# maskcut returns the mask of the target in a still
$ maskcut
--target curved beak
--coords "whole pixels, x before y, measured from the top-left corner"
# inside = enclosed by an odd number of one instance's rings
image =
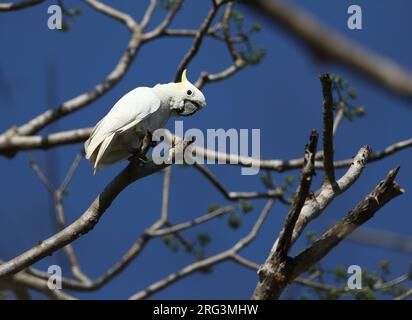
[[[183,109],[177,110],[177,113],[182,116],[189,116],[193,114],[202,108],[206,105],[204,102],[193,101],[189,100],[185,100]]]

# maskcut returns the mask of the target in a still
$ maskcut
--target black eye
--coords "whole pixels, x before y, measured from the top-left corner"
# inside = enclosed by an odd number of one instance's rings
[[[193,92],[190,90],[188,90],[187,93],[188,96],[191,96]]]

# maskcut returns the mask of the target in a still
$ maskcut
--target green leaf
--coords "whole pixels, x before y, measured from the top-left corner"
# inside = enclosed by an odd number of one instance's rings
[[[312,231],[310,231],[305,234],[307,235],[305,235],[307,240],[309,244],[312,244],[316,239],[316,232]]]
[[[261,178],[260,179],[262,183],[266,188],[271,189],[273,188],[273,183],[268,175],[263,175],[259,177]]]
[[[72,8],[71,11],[72,14],[78,16],[76,15],[80,15],[82,12],[82,8],[78,7],[74,7],[76,8]]]
[[[287,186],[289,186],[293,185],[295,181],[295,177],[293,176],[286,176],[285,178],[285,182]]]
[[[179,247],[179,243],[178,243],[173,235],[165,235],[167,236],[163,236],[162,239],[166,246],[168,246],[173,252],[177,252]]]
[[[209,205],[208,210],[209,213],[215,211],[219,209],[221,207],[217,204],[213,203]]]
[[[355,89],[351,88],[349,89],[348,90],[348,94],[351,99],[356,99],[357,97],[357,91]]]
[[[204,259],[205,257],[204,250],[202,249],[198,250],[196,250],[195,253],[196,260],[198,260],[199,261]]]
[[[231,19],[235,21],[239,22],[244,20],[244,16],[243,15],[240,11],[234,10],[233,10],[231,14],[230,19]]]
[[[60,31],[65,32],[69,31],[70,27],[68,23],[67,25],[67,23],[63,21],[62,24],[62,29],[61,27]]]
[[[266,50],[265,48],[262,48],[258,49],[253,49],[252,52],[247,52],[249,53],[242,52],[241,54],[244,60],[246,60],[249,64],[256,65],[260,63],[262,59],[266,56]]]
[[[253,210],[254,208],[252,204],[251,203],[244,200],[240,200],[239,202],[240,206],[240,210],[244,213],[247,213]]]
[[[384,275],[390,274],[390,261],[386,260],[383,260],[379,262],[379,267],[383,274],[386,274]]]
[[[197,250],[195,253],[196,260],[199,261],[203,260],[205,258],[205,254],[203,249],[199,249],[201,250]],[[212,266],[207,266],[200,269],[199,270],[203,273],[211,273],[213,270]]]
[[[364,288],[366,289],[356,290],[350,290],[349,292],[358,300],[375,300],[376,298],[374,291],[368,288]]]
[[[341,280],[346,279],[347,275],[345,268],[342,266],[337,266],[334,270],[335,281],[336,280]]]
[[[326,292],[325,291],[324,299],[327,300],[335,300],[339,299],[341,295],[339,291],[336,289],[334,288],[330,290]]]
[[[160,8],[167,10],[171,10],[175,8],[180,2],[180,0],[163,0],[160,4]]]
[[[359,117],[363,117],[366,113],[365,107],[362,105],[358,106],[354,109],[356,110],[354,111],[356,116]]]
[[[373,288],[373,285],[378,281],[378,277],[376,273],[374,273],[374,272],[370,274],[365,276],[365,280],[366,284],[367,285],[372,288]]]
[[[197,240],[202,247],[206,246],[211,240],[212,240],[210,235],[207,233],[198,233],[197,236]]]
[[[233,214],[229,217],[228,221],[228,225],[233,229],[238,229],[240,227],[241,221],[240,216],[236,214]]]
[[[340,76],[333,74],[331,74],[332,81],[336,84],[339,84],[341,82],[342,78]]]
[[[251,32],[257,33],[261,31],[262,27],[261,24],[257,23],[253,23],[255,24],[252,24],[251,28]]]

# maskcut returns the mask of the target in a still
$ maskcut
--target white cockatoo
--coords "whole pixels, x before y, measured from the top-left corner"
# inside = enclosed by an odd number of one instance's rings
[[[107,115],[96,124],[89,138],[85,143],[86,158],[90,160],[94,165],[94,173],[101,168],[129,158],[139,150],[143,139],[147,132],[153,133],[156,129],[163,128],[171,116],[188,116],[193,114],[206,105],[205,97],[202,92],[187,80],[186,75],[186,69],[182,74],[181,82],[162,84],[158,84],[152,88],[148,87],[138,87],[124,95],[112,108]]]

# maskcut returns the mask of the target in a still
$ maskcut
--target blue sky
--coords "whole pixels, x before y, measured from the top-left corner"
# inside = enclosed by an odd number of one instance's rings
[[[412,103],[397,97],[338,65],[318,65],[301,44],[290,37],[275,25],[270,25],[242,6],[240,10],[248,17],[246,23],[262,22],[263,30],[255,39],[255,46],[267,48],[267,55],[261,64],[249,67],[223,83],[210,84],[203,90],[208,102],[207,108],[194,116],[184,119],[185,128],[261,129],[262,157],[287,159],[301,156],[311,129],[321,130],[321,94],[318,76],[322,71],[341,74],[358,92],[358,101],[367,107],[367,116],[353,122],[343,120],[335,141],[337,159],[352,157],[362,145],[368,144],[377,151],[397,141],[411,137]],[[90,9],[79,1],[67,2],[69,6],[79,6],[84,10],[67,33],[47,29],[47,6],[53,1],[33,8],[0,15],[0,127],[2,131],[13,125],[22,124],[46,109],[92,88],[111,71],[126,47],[129,34],[124,26]],[[48,194],[28,165],[28,156],[35,158],[43,168],[51,164],[43,151],[19,153],[12,161],[1,157],[0,258],[11,258],[52,234],[56,226],[51,217]],[[158,217],[160,210],[162,174],[155,174],[132,185],[119,196],[93,231],[75,242],[74,246],[84,271],[92,278],[97,278],[118,260],[147,227]],[[412,70],[412,44],[407,34],[412,28],[411,1],[356,1],[363,8],[363,31],[350,31],[346,26],[348,1],[293,2],[302,6],[325,23],[348,37]],[[321,217],[306,228],[320,233],[355,206],[394,166],[401,165],[398,181],[408,192],[383,208],[366,226],[408,236],[412,227],[411,209],[412,171],[411,162],[412,150],[408,149],[377,163],[368,165],[361,177],[351,189],[331,204]],[[144,46],[125,77],[115,88],[86,108],[63,119],[44,132],[93,126],[123,94],[138,86],[148,86],[171,81],[182,57],[190,47],[191,39],[158,39]],[[121,275],[97,292],[77,294],[82,298],[122,299],[191,262],[194,258],[181,251],[173,254],[158,238],[148,245],[143,252]],[[153,298],[178,299],[182,298],[241,299],[250,297],[257,280],[255,273],[228,262],[215,267],[212,274],[195,274],[157,294]],[[227,204],[226,200],[194,169],[173,168],[170,208],[171,222],[181,222],[205,213],[210,203]],[[70,192],[64,201],[68,223],[77,219],[110,180],[126,164],[122,163],[102,171],[94,177],[89,163],[83,159],[70,187]],[[375,270],[380,260],[391,260],[394,276],[406,272],[411,258],[405,254],[345,241],[323,260],[324,267],[355,264]],[[220,219],[186,234],[192,240],[198,232],[210,232],[213,240],[206,248],[206,254],[211,255],[229,247],[240,237],[248,232],[265,201],[254,201],[255,210],[244,217],[240,229],[232,230]],[[198,55],[189,66],[188,77],[194,81],[202,70],[217,72],[231,63],[224,44],[207,38]],[[264,261],[288,210],[284,205],[276,204],[256,241],[242,253],[256,262]],[[240,168],[215,165],[210,167],[228,189],[235,191],[264,190],[258,177],[240,176]],[[171,26],[178,28],[197,28],[206,15],[210,1],[188,1]],[[59,148],[52,151],[53,164],[48,168],[62,180],[80,145]],[[105,2],[140,19],[148,1],[132,1],[121,0]],[[61,252],[35,265],[41,269],[56,263],[63,265],[63,273],[68,274],[68,266]],[[154,26],[165,13],[159,8],[150,27]],[[284,175],[274,173],[274,179],[282,182]],[[300,241],[295,250],[302,249],[306,242]],[[55,91],[50,95],[50,79]],[[298,171],[285,174],[297,176]]]

